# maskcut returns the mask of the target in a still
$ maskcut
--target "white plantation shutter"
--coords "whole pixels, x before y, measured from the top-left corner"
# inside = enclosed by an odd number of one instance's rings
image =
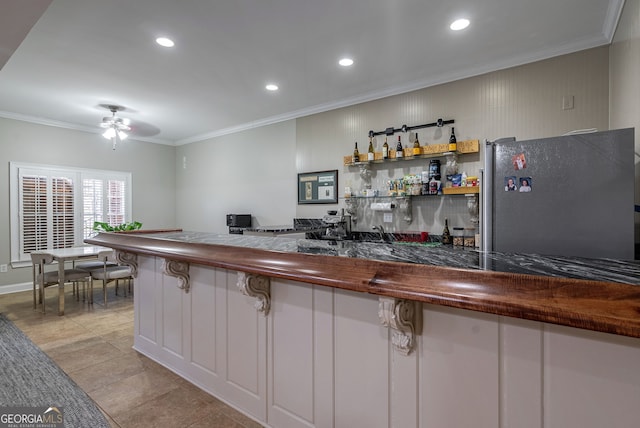
[[[75,227],[74,192],[74,184],[72,180],[64,177],[52,177],[51,181],[52,189],[51,195],[52,239],[52,248],[67,248],[75,245],[75,235],[74,231]]]
[[[108,180],[108,197],[107,201],[108,209],[108,215],[107,217],[109,225],[117,225],[125,222],[126,205],[125,192],[125,182],[122,180]]]
[[[21,248],[21,252],[28,253],[48,248],[47,225],[47,176],[32,175],[34,176],[20,176],[20,210],[21,214],[20,221],[20,233],[23,238]]]
[[[121,224],[130,221],[127,212],[129,195],[128,184],[128,180],[124,177],[119,179],[95,176],[95,177],[83,179],[83,204],[84,208],[83,221],[83,234],[85,239],[93,236],[97,233],[93,229],[94,221],[105,222],[113,226]]]
[[[107,222],[112,226],[131,221],[131,173],[91,170],[16,163],[10,162],[10,186],[11,258],[13,266],[21,266],[30,261],[30,252],[83,245],[83,240],[96,234],[93,228],[94,221]]]
[[[95,221],[104,222],[104,186],[103,180],[97,179],[83,179],[83,235],[85,239],[94,235],[93,226]]]

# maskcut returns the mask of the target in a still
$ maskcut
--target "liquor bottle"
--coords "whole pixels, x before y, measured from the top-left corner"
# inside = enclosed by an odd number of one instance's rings
[[[448,150],[451,152],[455,152],[457,149],[457,140],[454,132],[454,128],[452,126],[451,130],[451,134],[449,140]]]
[[[370,137],[367,156],[368,157],[368,161],[373,161],[375,157],[374,153],[374,149],[372,141],[372,138]]]
[[[355,146],[353,154],[353,163],[355,163],[359,162],[359,153],[357,145],[357,142],[355,142]]]
[[[385,137],[385,141],[383,145],[383,159],[388,159],[389,157],[389,147],[387,141],[387,137]]]
[[[396,148],[396,158],[402,158],[403,156],[403,149],[401,141],[401,137],[399,134],[398,139],[398,140]]]
[[[414,141],[413,146],[412,152],[414,156],[422,154],[421,153],[420,144],[418,139],[418,135],[416,132],[416,136]]]
[[[445,224],[443,232],[442,231],[441,241],[443,245],[449,245],[452,243],[452,239],[448,226],[448,220],[449,219],[445,218]]]

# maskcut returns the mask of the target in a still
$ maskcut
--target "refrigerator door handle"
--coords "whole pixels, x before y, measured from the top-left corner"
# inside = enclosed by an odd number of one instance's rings
[[[482,196],[482,219],[481,234],[482,250],[486,252],[492,251],[493,247],[493,205],[492,207],[494,185],[493,180],[493,173],[494,167],[493,163],[494,153],[494,143],[485,139],[484,165],[481,181],[483,183]]]

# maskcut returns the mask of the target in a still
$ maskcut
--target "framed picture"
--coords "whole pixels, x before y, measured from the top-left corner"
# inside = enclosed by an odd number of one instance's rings
[[[325,171],[302,173],[298,173],[298,204],[336,204],[338,201],[337,191],[338,185],[338,170],[329,170]]]

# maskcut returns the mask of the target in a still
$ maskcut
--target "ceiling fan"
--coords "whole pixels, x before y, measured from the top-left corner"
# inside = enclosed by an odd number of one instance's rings
[[[112,140],[113,144],[113,150],[115,150],[118,142],[120,142],[128,137],[127,131],[131,130],[128,119],[124,119],[116,116],[117,111],[123,110],[123,107],[112,105],[108,105],[107,108],[112,112],[112,116],[104,117],[100,125],[102,128],[106,128],[105,132],[102,134],[104,138]]]

